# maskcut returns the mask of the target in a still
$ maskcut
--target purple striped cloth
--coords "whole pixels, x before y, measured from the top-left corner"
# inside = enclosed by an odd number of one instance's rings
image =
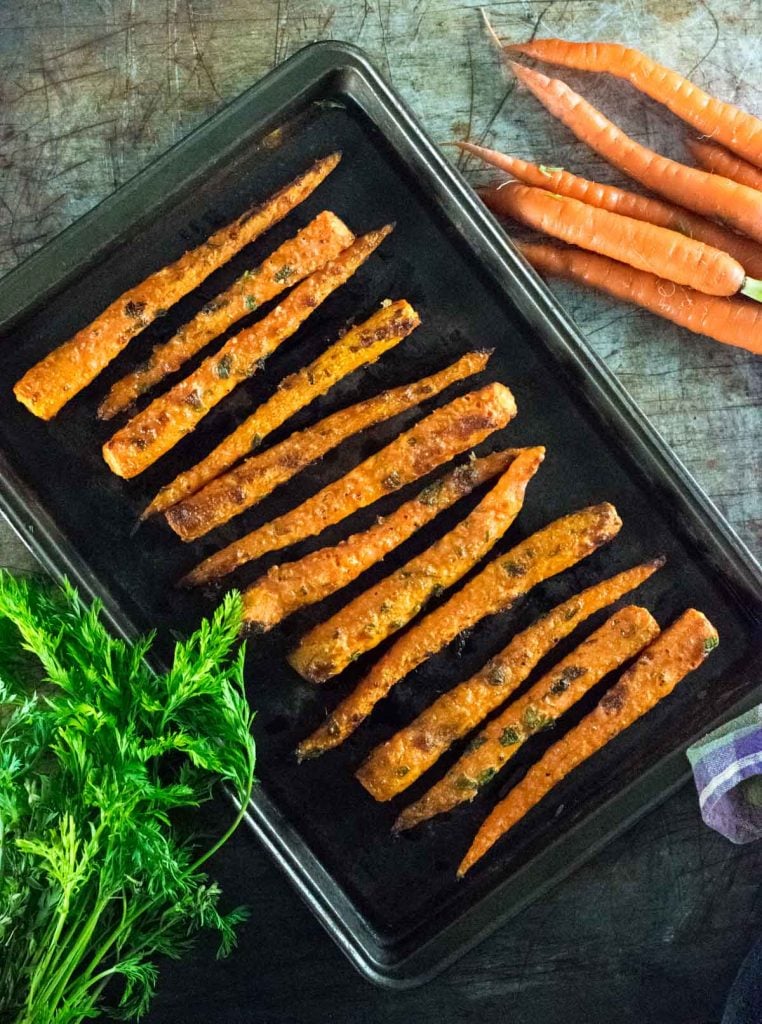
[[[698,793],[701,813],[705,823],[736,844],[747,843],[762,837],[762,704],[716,730],[688,749],[687,754],[691,764]]]

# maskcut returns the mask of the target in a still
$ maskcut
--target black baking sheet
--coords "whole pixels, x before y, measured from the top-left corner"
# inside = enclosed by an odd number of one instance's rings
[[[616,540],[573,569],[541,585],[510,612],[487,620],[407,678],[341,749],[298,767],[292,749],[364,673],[378,652],[360,660],[336,683],[312,688],[287,667],[283,654],[303,631],[438,537],[481,497],[474,495],[437,519],[352,586],[249,645],[248,686],[256,717],[259,787],[248,819],[337,941],[366,975],[389,985],[421,982],[562,875],[685,777],[685,744],[714,721],[759,699],[753,672],[760,578],[750,556],[581,341],[574,327],[358,51],[332,42],[303,50],[0,284],[0,316],[6,322],[0,354],[0,447],[4,458],[3,501],[11,521],[48,564],[105,598],[115,626],[129,632],[158,626],[166,637],[188,631],[215,606],[215,596],[176,590],[173,582],[203,556],[303,499],[388,441],[428,409],[491,379],[503,380],[515,392],[519,417],[480,448],[545,444],[547,459],[528,489],[525,509],[495,551],[503,551],[559,515],[605,499],[615,504],[625,523]],[[626,600],[646,604],[663,626],[690,604],[702,609],[720,630],[721,646],[671,697],[564,782],[459,884],[453,872],[484,814],[549,743],[595,704],[600,686],[550,736],[533,739],[504,773],[469,806],[394,840],[388,830],[397,813],[458,755],[460,746],[398,800],[378,806],[351,776],[363,756],[446,689],[469,675],[542,611],[599,579],[663,552],[668,566]],[[396,230],[355,277],[320,308],[254,379],[240,387],[161,463],[130,483],[115,478],[101,460],[100,447],[115,425],[98,423],[94,413],[109,385],[222,289],[322,209],[333,209],[357,234],[392,220]],[[349,324],[366,318],[384,299],[405,297],[420,311],[422,327],[372,367],[359,371],[291,420],[268,444],[357,399],[436,371],[472,348],[495,348],[487,370],[433,401],[352,439],[251,511],[194,545],[184,545],[161,523],[149,522],[133,535],[136,517],[159,486],[204,454],[289,373],[317,355]],[[40,356],[75,332],[121,292],[338,147],[344,156],[338,168],[309,200],[143,333],[101,377],[48,424],[34,418],[12,398],[12,383]],[[290,559],[361,528],[420,488],[416,484],[293,549],[244,568],[233,580],[244,585],[277,560]],[[552,656],[556,659],[604,620],[608,610],[590,620]]]

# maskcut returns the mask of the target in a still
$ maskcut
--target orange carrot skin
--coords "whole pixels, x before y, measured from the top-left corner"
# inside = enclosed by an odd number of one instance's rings
[[[762,278],[762,246],[756,242],[686,209],[658,199],[637,194],[615,186],[602,184],[579,177],[561,168],[544,167],[470,143],[457,143],[461,149],[504,171],[520,181],[622,215],[654,224],[675,231],[727,253],[740,263],[747,275],[753,278]],[[500,196],[504,185],[478,189],[480,197],[493,212],[500,214]]]
[[[609,73],[628,81],[639,91],[667,107],[671,112],[696,129],[698,133],[712,138],[762,169],[762,121],[740,108],[712,97],[678,73],[657,63],[640,51],[617,44],[593,42],[585,43],[571,42],[559,39],[537,39],[525,44],[504,46],[507,53],[524,55],[548,63],[578,70]]]
[[[490,352],[469,352],[449,366],[428,377],[384,392],[336,412],[308,428],[294,433],[278,444],[249,458],[185,500],[173,505],[176,481],[162,490],[143,513],[142,519],[173,504],[167,513],[167,520],[178,535],[203,529],[209,521],[224,522],[230,517],[231,509],[237,513],[256,504],[275,489],[324,456],[348,438],[436,396],[456,383],[482,371],[488,362]],[[183,475],[176,480],[183,482]]]
[[[484,618],[505,610],[538,583],[570,567],[613,538],[621,527],[621,521],[614,507],[608,503],[601,503],[560,518],[529,537],[506,554],[495,559],[447,601],[415,624],[392,645],[348,697],[344,699],[315,732],[299,745],[296,755],[301,759],[318,756],[343,742],[371,712],[375,705],[403,678],[420,664]]]
[[[705,216],[719,219],[757,241],[762,242],[762,196],[757,191],[720,176],[686,166],[662,156],[633,140],[608,120],[594,107],[563,83],[514,63],[513,70],[516,75],[545,107],[579,138],[615,167],[654,191]]]
[[[721,146],[703,139],[686,139],[686,145],[699,166],[712,173],[720,175],[757,190],[762,190],[762,168],[753,164],[730,152]]]
[[[417,780],[454,742],[467,734],[510,696],[532,672],[540,660],[587,618],[645,582],[664,564],[664,558],[659,558],[632,568],[594,585],[556,606],[521,632],[515,635],[506,647],[473,676],[441,695],[412,722],[371,752],[363,766],[361,782],[376,800],[389,800]]]
[[[436,410],[363,462],[304,502],[206,559],[181,581],[182,585],[203,585],[224,576],[239,566],[270,551],[277,550],[319,533],[381,497],[419,479],[458,454],[479,443],[496,430],[503,428],[516,415],[516,405],[511,391],[502,384],[494,383],[459,398]]]
[[[611,296],[637,305],[697,334],[702,334],[719,342],[745,349],[757,355],[762,354],[762,311],[759,304],[743,298],[721,298],[710,296],[628,267],[601,256],[573,248],[563,248],[543,243],[524,243],[518,247],[538,272],[546,276],[562,277],[594,288]]]
[[[254,448],[299,410],[305,407],[355,370],[371,364],[407,337],[421,323],[418,314],[405,299],[380,308],[364,322],[349,330],[308,365],[281,381],[277,391],[250,415],[203,460],[182,473],[156,497],[163,503],[175,504],[188,495],[194,494]],[[185,541],[193,540],[240,513],[246,507],[237,491],[227,508],[219,501],[213,506],[214,515],[191,517],[186,506],[167,516],[168,525]],[[195,510],[212,512],[212,507],[199,502],[193,506]]]
[[[255,374],[269,355],[299,327],[326,298],[352,276],[391,231],[390,225],[361,237],[331,261],[296,286],[279,305],[260,321],[231,338],[213,355],[204,360],[198,368],[135,416],[103,445],[102,454],[109,468],[117,475],[129,479],[146,470],[184,437],[225,397],[240,383]]]
[[[99,418],[107,420],[130,406],[138,398],[170,374],[176,372],[189,359],[240,319],[300,281],[335,257],[355,240],[354,235],[341,220],[329,211],[323,211],[292,238],[283,243],[254,270],[248,270],[227,289],[207,304],[167,342],[155,347],[147,362],[114,384],[98,410]]]
[[[401,629],[435,596],[453,585],[484,557],[510,526],[522,507],[526,488],[544,458],[545,448],[532,448],[521,451],[492,489],[464,520],[423,552],[361,594],[326,621],[316,626],[304,637],[288,657],[289,664],[305,679],[314,683],[323,683],[343,670],[358,657]]]
[[[395,823],[394,832],[405,830],[474,798],[534,734],[553,727],[556,721],[603,678],[643,650],[659,633],[658,624],[646,609],[629,605],[617,612],[517,700],[513,702],[474,739],[451,769],[418,801],[404,810]]]
[[[641,270],[659,275],[678,284],[688,285],[708,295],[733,296],[744,286],[746,275],[743,267],[728,254],[671,230],[615,213],[537,188],[509,182],[498,193],[496,199],[501,214],[558,239],[619,261]]]
[[[430,484],[414,498],[408,501],[366,530],[348,537],[337,545],[319,549],[294,562],[276,565],[243,593],[243,610],[244,630],[264,633],[299,609],[318,602],[346,586],[371,566],[381,560],[441,512],[492,478],[505,471],[517,456],[521,449],[508,449],[468,461]]]
[[[219,230],[203,243],[125,292],[87,326],[32,367],[14,386],[15,397],[36,416],[48,420],[85,387],[124,349],[131,339],[228,261],[248,244],[288,214],[293,208],[306,199],[338,164],[342,154],[338,152],[322,159],[260,206],[249,210],[231,224]]]
[[[685,676],[699,666],[718,643],[717,631],[701,612],[690,608],[657,638],[604,696],[595,709],[544,754],[525,776],[493,810],[482,825],[457,871],[461,878],[497,841],[542,800],[549,791],[576,768],[666,697]]]

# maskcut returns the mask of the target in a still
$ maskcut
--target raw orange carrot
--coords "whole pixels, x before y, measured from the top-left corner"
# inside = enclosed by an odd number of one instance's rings
[[[317,756],[343,742],[371,712],[375,705],[402,679],[420,664],[484,618],[505,610],[538,583],[575,564],[615,536],[621,527],[621,521],[614,507],[607,502],[560,518],[529,537],[506,554],[499,556],[445,603],[427,615],[399,638],[379,660],[348,697],[344,699],[315,732],[299,745],[297,754],[300,759]]]
[[[654,275],[633,269],[601,256],[577,249],[560,247],[542,243],[527,243],[518,246],[526,258],[542,275],[566,278],[595,288],[607,294],[642,307],[695,333],[705,335],[717,341],[746,349],[758,355],[762,354],[762,312],[758,304],[743,299],[712,297],[683,286],[677,286]]]
[[[199,313],[166,342],[155,347],[146,362],[114,384],[98,410],[99,418],[107,420],[128,407],[168,375],[177,371],[189,359],[236,322],[331,260],[354,241],[354,235],[339,218],[329,211],[323,211],[292,238],[282,244],[255,269],[246,271],[226,290],[202,307]]]
[[[615,186],[602,184],[579,177],[561,168],[536,165],[521,159],[468,143],[456,143],[460,148],[503,170],[524,183],[579,200],[587,204],[673,230],[726,252],[740,263],[750,277],[762,278],[762,246],[754,241],[686,209],[658,199],[637,194]],[[490,209],[499,214],[501,195],[504,185],[479,189],[480,196]]]
[[[702,139],[696,139],[688,138],[686,142],[687,147],[699,166],[712,173],[718,174],[757,190],[762,190],[762,168],[757,166],[730,152],[722,146]]]
[[[241,565],[270,551],[277,550],[319,533],[360,509],[422,477],[460,453],[479,443],[496,430],[502,429],[516,414],[515,401],[509,389],[497,382],[458,398],[436,410],[344,475],[295,508],[262,526],[208,558],[186,576],[181,583],[190,586],[201,585],[220,578]]]
[[[418,314],[404,299],[381,308],[363,323],[351,329],[306,367],[292,374],[281,382],[277,391],[248,417],[202,461],[181,474],[161,491],[145,514],[150,514],[194,494],[258,445],[290,417],[361,366],[371,364],[409,335],[421,323]],[[198,519],[192,524],[186,509],[168,517],[169,524],[184,541],[195,539],[244,509],[240,499],[225,509],[219,503],[214,506],[215,515],[206,520]]]
[[[504,471],[520,453],[521,449],[508,449],[470,460],[430,484],[414,497],[364,531],[350,536],[334,546],[319,549],[294,562],[276,565],[243,593],[243,616],[245,629],[257,632],[267,631],[297,610],[320,601],[344,587],[372,565],[377,563],[437,515],[490,479]]]
[[[520,54],[559,66],[594,72],[606,72],[630,82],[636,89],[665,106],[699,133],[715,140],[756,165],[762,168],[762,121],[740,108],[712,97],[678,73],[658,63],[639,51],[618,44],[593,42],[583,43],[554,39],[537,39],[525,44],[503,46],[507,53]]]
[[[516,75],[549,111],[560,120],[580,139],[621,171],[650,189],[705,216],[717,218],[758,241],[762,241],[762,196],[759,192],[720,176],[686,166],[657,154],[629,137],[580,96],[559,80],[552,79],[515,63],[513,69]]]
[[[482,825],[457,871],[461,878],[497,841],[542,800],[545,795],[575,769],[666,697],[687,674],[699,666],[718,643],[717,631],[701,612],[690,608],[657,638],[604,696],[595,709],[546,752],[524,777],[493,810]]]
[[[587,618],[642,584],[665,563],[661,558],[632,568],[594,585],[556,606],[514,637],[505,648],[469,679],[442,694],[412,722],[374,750],[363,765],[361,782],[377,800],[388,800],[417,780],[454,742],[467,734],[505,701],[532,672],[540,660]]]
[[[313,628],[289,655],[288,662],[305,679],[314,683],[322,683],[341,672],[353,661],[405,626],[429,601],[453,585],[481,560],[511,525],[522,507],[526,488],[544,459],[545,449],[540,447],[523,450],[505,471],[498,482],[468,516],[423,552],[361,594],[329,619]]]
[[[371,398],[336,412],[310,427],[291,435],[280,443],[246,460],[193,495],[170,509],[167,518],[176,532],[204,529],[208,521],[222,522],[246,508],[251,507],[313,462],[321,458],[348,438],[378,423],[382,422],[435,396],[455,383],[483,370],[489,358],[489,352],[470,352],[449,366],[427,378],[383,392]],[[144,513],[143,518],[166,501],[169,488],[165,488]]]
[[[574,199],[515,182],[510,182],[500,190],[496,199],[501,214],[558,239],[619,261],[640,270],[658,275],[677,284],[688,285],[706,294],[721,296],[745,295],[757,301],[762,301],[762,282],[746,276],[743,266],[726,253],[674,231],[584,203]]]
[[[264,318],[227,341],[216,354],[205,359],[197,369],[135,416],[103,446],[103,456],[110,469],[121,477],[132,478],[149,467],[185,436],[228,394],[242,381],[255,374],[269,355],[300,326],[327,297],[350,278],[391,231],[390,225],[360,237],[335,258],[299,284]]]
[[[405,830],[474,798],[482,787],[489,783],[526,741],[536,733],[553,727],[557,719],[602,679],[637,654],[659,634],[659,627],[652,615],[644,608],[629,606],[617,612],[518,699],[512,703],[480,733],[475,737],[455,764],[424,796],[402,812],[395,823],[394,832]],[[356,775],[368,789],[362,767]]]
[[[335,153],[322,159],[260,206],[251,208],[231,224],[213,234],[203,243],[124,293],[93,321],[31,368],[14,386],[14,394],[32,413],[46,420],[52,418],[63,406],[92,381],[124,349],[131,339],[228,261],[248,244],[284,217],[311,194],[340,161],[341,153]]]

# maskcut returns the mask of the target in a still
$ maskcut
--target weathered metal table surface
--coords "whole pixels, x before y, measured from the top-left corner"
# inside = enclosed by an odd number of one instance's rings
[[[324,3],[289,0],[0,0],[0,272],[11,268],[287,55],[315,38],[347,39],[365,47],[438,140],[467,137],[607,181],[620,180],[505,79],[482,28],[475,0],[338,0]],[[743,952],[762,923],[760,847],[734,848],[703,828],[688,787],[538,905],[435,982],[417,992],[398,994],[373,991],[354,975],[248,836],[241,834],[218,859],[217,872],[232,897],[254,907],[238,953],[228,963],[215,963],[205,949],[186,964],[166,966],[151,1021],[278,1022],[479,1021],[709,1024],[720,1020],[723,996]],[[762,548],[760,505],[760,362],[748,354],[698,339],[648,315],[565,285],[554,285],[596,350],[616,373],[753,550]],[[762,4],[757,0],[500,0],[488,8],[498,32],[519,40],[534,34],[622,40],[638,45],[723,97],[762,113]],[[569,74],[567,79],[641,140],[670,155],[682,156],[683,127],[620,83]],[[29,567],[30,558],[5,527],[0,532],[0,563]],[[464,167],[474,181],[481,180],[476,167]]]

